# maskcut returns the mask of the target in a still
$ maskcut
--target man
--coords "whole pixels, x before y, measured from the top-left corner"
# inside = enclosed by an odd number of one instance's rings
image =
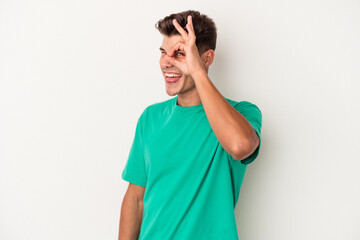
[[[214,22],[205,15],[192,10],[167,16],[155,25],[164,38],[161,46],[160,66],[164,77],[167,94],[175,97],[163,102],[152,104],[145,109],[138,120],[134,139],[127,163],[122,173],[122,178],[130,183],[123,201],[121,211],[119,235],[120,240],[140,239],[147,240],[238,240],[234,211],[247,165],[257,157],[260,147],[260,132],[262,121],[261,113],[257,106],[246,101],[239,102],[224,98],[212,83],[207,73],[210,65],[213,61],[216,42],[216,28]]]

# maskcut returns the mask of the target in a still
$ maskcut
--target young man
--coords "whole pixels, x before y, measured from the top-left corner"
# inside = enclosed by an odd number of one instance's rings
[[[213,84],[207,74],[209,67],[213,61],[216,42],[216,27],[212,20],[196,11],[187,11],[168,16],[158,22],[156,27],[164,37],[160,49],[161,53],[160,66],[164,77],[167,94],[174,97],[166,101],[150,105],[143,112],[138,120],[134,139],[127,163],[122,173],[122,178],[130,183],[123,201],[121,211],[119,235],[120,240],[140,239],[147,240],[238,240],[234,211],[247,165],[257,157],[260,147],[260,133],[262,121],[261,113],[257,106],[246,101],[237,102],[223,97]]]

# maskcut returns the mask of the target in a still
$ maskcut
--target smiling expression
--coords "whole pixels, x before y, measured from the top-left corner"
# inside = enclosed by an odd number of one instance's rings
[[[197,92],[194,80],[190,76],[186,76],[176,67],[171,63],[170,56],[168,55],[176,44],[180,42],[184,42],[183,38],[179,35],[167,36],[165,34],[162,44],[160,48],[161,54],[160,61],[159,61],[163,76],[165,80],[165,85],[167,94],[171,96],[183,94],[181,95],[188,95],[185,93],[190,93],[196,90]],[[174,57],[179,61],[185,61],[185,51],[174,51]]]

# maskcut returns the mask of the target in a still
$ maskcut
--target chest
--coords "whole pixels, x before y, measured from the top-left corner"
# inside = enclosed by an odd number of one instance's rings
[[[151,171],[166,174],[176,171],[177,172],[182,171],[187,172],[191,169],[208,165],[219,143],[213,132],[211,127],[205,114],[198,116],[189,116],[181,118],[160,118],[153,122],[151,129],[147,129],[144,139],[144,152],[146,164]]]

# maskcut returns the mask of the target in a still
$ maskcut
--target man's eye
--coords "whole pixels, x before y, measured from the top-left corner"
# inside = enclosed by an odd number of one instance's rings
[[[181,52],[177,52],[176,55],[179,56],[186,56]]]

